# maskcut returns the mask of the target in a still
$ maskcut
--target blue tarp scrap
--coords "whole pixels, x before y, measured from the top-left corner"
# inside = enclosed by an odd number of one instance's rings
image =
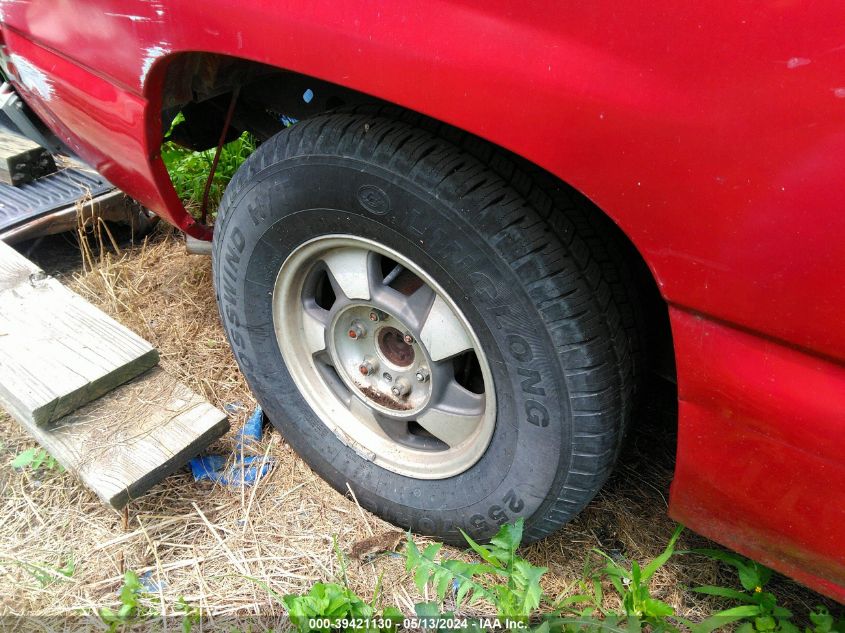
[[[153,579],[153,571],[151,570],[143,574],[139,578],[139,582],[146,593],[158,593],[167,587],[167,583],[163,580],[159,582]]]
[[[264,422],[263,410],[260,406],[256,406],[256,408],[252,414],[246,421],[236,437],[236,451],[239,455],[243,450],[250,450],[256,448],[262,437]]]
[[[207,480],[233,487],[241,487],[245,485],[252,485],[261,477],[265,476],[271,467],[271,459],[264,460],[263,456],[242,455],[247,451],[257,447],[261,439],[264,422],[263,410],[258,405],[253,413],[236,436],[236,445],[233,462],[229,456],[221,455],[211,455],[190,459],[190,467],[195,481]]]
[[[246,410],[246,406],[240,401],[236,401],[234,402],[228,403],[223,406],[224,411],[229,414],[232,415],[236,414],[241,411]]]

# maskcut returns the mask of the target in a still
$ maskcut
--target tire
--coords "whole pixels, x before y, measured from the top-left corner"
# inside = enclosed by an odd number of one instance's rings
[[[259,147],[236,173],[220,205],[213,249],[214,280],[222,320],[238,364],[269,418],[313,470],[344,494],[350,485],[361,505],[400,527],[461,544],[460,528],[478,540],[491,537],[501,524],[525,517],[525,542],[545,537],[577,514],[591,500],[611,472],[630,413],[638,345],[624,290],[624,271],[618,271],[592,230],[556,211],[553,199],[535,196],[525,186],[508,181],[495,152],[468,151],[461,139],[375,113],[352,112],[322,115],[293,125]],[[316,299],[297,300],[314,275],[326,275],[337,297],[346,296],[331,265],[322,273],[319,252],[333,253],[365,248],[430,289],[450,306],[446,322],[463,324],[467,349],[456,356],[477,380],[464,386],[485,401],[476,431],[446,443],[412,420],[397,445],[411,461],[370,449],[368,428],[358,434],[336,425],[320,389],[347,389],[345,349],[357,349],[337,332],[345,310],[361,310],[354,300],[327,308],[326,340],[335,367],[327,375],[309,355],[295,353],[309,336],[296,337],[294,323],[305,323]],[[406,335],[419,359],[428,357],[433,371],[448,372],[449,358],[435,361],[434,347],[452,339],[448,327]],[[418,420],[424,420],[439,388],[418,376],[407,402],[423,393]],[[375,411],[379,401],[353,395],[349,400],[360,411],[362,399]],[[373,324],[353,322],[380,352],[388,349],[365,335]],[[295,268],[315,248],[317,264]],[[410,437],[430,453],[420,454]],[[463,372],[455,359],[455,381]]]

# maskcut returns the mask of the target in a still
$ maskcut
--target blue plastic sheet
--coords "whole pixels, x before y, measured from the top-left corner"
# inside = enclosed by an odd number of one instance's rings
[[[139,582],[146,593],[158,593],[168,586],[165,581],[158,582],[153,579],[153,571],[148,571],[139,577]]]
[[[190,459],[190,467],[195,481],[208,480],[235,488],[252,485],[260,478],[267,474],[271,467],[271,461],[260,456],[243,455],[245,452],[255,449],[261,439],[264,422],[263,410],[258,405],[253,413],[236,436],[237,440],[233,459],[224,455],[211,455]]]
[[[263,411],[260,406],[256,406],[255,411],[247,420],[237,436],[237,440],[236,449],[237,453],[241,453],[241,449],[248,450],[253,449],[260,442],[262,435],[264,423],[264,418]]]

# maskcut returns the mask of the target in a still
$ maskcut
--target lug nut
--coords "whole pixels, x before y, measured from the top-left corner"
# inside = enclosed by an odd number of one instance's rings
[[[430,375],[429,370],[425,367],[420,367],[416,373],[416,380],[419,382],[428,382]]]
[[[377,360],[371,357],[367,357],[359,366],[359,370],[362,375],[368,376],[376,372],[378,368],[378,364]]]
[[[411,390],[411,386],[408,380],[405,377],[397,379],[395,383],[391,389],[392,394],[396,397],[403,397],[409,394]]]
[[[366,336],[366,330],[360,322],[354,321],[350,326],[348,333],[349,338],[356,340],[362,338]]]
[[[387,314],[379,310],[372,310],[369,314],[370,321],[375,322],[381,321],[387,319]]]
[[[403,337],[404,342],[409,345],[413,344],[415,341],[414,337],[410,334],[411,333],[406,332]]]

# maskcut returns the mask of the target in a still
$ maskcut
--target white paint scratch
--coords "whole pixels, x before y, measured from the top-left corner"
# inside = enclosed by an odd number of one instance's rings
[[[143,22],[150,21],[150,17],[129,14],[109,12],[105,12],[105,16],[106,15],[113,17],[117,17],[124,18],[128,19],[133,22]]]
[[[838,98],[842,98],[845,99],[845,87],[839,87],[834,89],[833,90],[834,96]]]
[[[170,53],[169,43],[165,42],[159,44],[145,49],[145,56],[142,63],[140,75],[140,84],[142,87],[154,62],[158,59]]]
[[[791,57],[786,63],[787,69],[793,69],[810,64],[811,60],[807,58],[797,57]]]
[[[44,72],[22,56],[14,53],[10,55],[10,59],[13,63],[20,81],[28,90],[37,94],[43,99],[49,101],[52,97],[54,92],[52,84],[49,78]]]

